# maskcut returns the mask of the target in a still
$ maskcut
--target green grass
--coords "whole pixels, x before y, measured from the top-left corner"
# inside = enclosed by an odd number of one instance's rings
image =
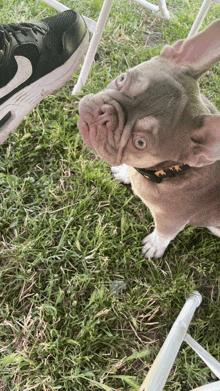
[[[202,1],[167,0],[167,4],[172,13],[172,19],[168,22],[128,0],[115,0],[98,52],[98,56],[82,94],[76,97],[71,96],[71,91],[77,79],[77,75],[61,90],[46,98],[22,123],[0,148],[0,196],[1,200],[0,243],[0,391],[30,390],[107,391],[138,390],[148,370],[188,295],[196,288],[203,296],[203,302],[194,316],[189,333],[216,358],[220,361],[220,300],[219,293],[220,271],[220,240],[205,230],[188,227],[175,239],[162,259],[156,261],[143,259],[141,252],[141,242],[144,236],[153,229],[153,222],[149,211],[127,186],[122,185],[112,178],[109,166],[84,146],[77,128],[79,100],[83,95],[100,91],[109,81],[128,68],[157,55],[165,42],[172,43],[181,38],[186,37]],[[216,379],[211,372],[184,342],[175,362],[165,390],[189,390]],[[54,10],[39,0],[0,0],[1,22],[31,21],[55,14]],[[215,67],[201,79],[201,90],[220,108],[219,88],[220,80],[219,66]],[[76,5],[76,10],[96,20],[103,1],[82,0],[78,2],[63,0],[66,5]],[[220,7],[214,4],[208,13],[203,26],[220,17]],[[112,289],[115,280],[127,285],[117,296]],[[146,37],[150,36],[153,47],[146,45]]]

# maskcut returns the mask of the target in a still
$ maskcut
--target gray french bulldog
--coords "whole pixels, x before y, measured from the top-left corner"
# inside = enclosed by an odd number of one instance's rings
[[[129,70],[111,82],[105,90],[95,95],[85,96],[80,103],[80,119],[78,125],[85,143],[108,163],[113,166],[112,170],[116,178],[125,183],[131,182],[134,193],[139,196],[151,211],[155,224],[155,230],[143,239],[143,254],[147,257],[161,257],[171,240],[188,224],[201,227],[206,227],[214,234],[220,237],[220,116],[217,110],[199,91],[198,78],[220,59],[220,19],[191,39],[178,41],[172,46],[166,46],[160,55]]]

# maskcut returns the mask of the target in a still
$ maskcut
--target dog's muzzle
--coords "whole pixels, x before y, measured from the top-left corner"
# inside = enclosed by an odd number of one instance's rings
[[[80,120],[79,118],[78,126],[85,143],[105,160],[109,162],[109,154],[117,155],[117,150],[124,127],[125,121],[125,115],[120,103],[107,94],[100,93],[96,95],[89,95],[83,98],[80,103],[79,108]],[[114,155],[112,160],[116,160]]]

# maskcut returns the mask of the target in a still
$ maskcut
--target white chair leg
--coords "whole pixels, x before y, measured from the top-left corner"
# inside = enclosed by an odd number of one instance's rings
[[[197,307],[201,304],[202,298],[198,291],[194,291],[189,297],[172,327],[152,366],[149,371],[139,391],[162,391],[170,372],[178,352],[182,343],[184,339],[191,320]]]
[[[220,363],[213,357],[198,343],[188,334],[187,333],[184,339],[188,344],[201,358],[212,371],[220,380]]]
[[[158,0],[158,4],[160,11],[161,16],[167,19],[170,19],[171,17],[167,8],[166,4],[166,0]]]
[[[151,10],[151,11],[158,12],[159,10],[159,6],[152,4],[145,0],[133,0],[137,3]]]
[[[77,83],[74,88],[72,94],[73,95],[80,92],[82,87],[85,83],[87,79],[92,63],[102,35],[106,23],[113,3],[113,0],[105,0],[97,22],[95,30],[93,35],[82,67]]]
[[[198,32],[201,25],[209,8],[211,4],[212,0],[204,0],[201,7],[199,12],[195,20],[188,36],[187,39],[191,38],[194,35]]]
[[[214,382],[207,385],[204,385],[195,389],[191,390],[194,391],[219,391],[220,389],[220,381],[216,381],[218,382]]]
[[[166,5],[166,1],[164,0],[158,0],[158,6],[155,5],[150,3],[146,0],[133,0],[137,3],[149,9],[154,12],[156,12],[160,11],[161,16],[167,19],[170,19],[169,11],[167,9]]]

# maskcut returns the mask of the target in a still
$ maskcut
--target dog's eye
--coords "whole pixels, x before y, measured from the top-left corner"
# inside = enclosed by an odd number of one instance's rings
[[[123,87],[125,84],[127,80],[127,74],[125,73],[121,75],[116,79],[116,84],[119,89],[123,88]]]
[[[147,146],[145,139],[143,138],[138,138],[134,140],[134,144],[136,148],[141,149],[142,149],[146,148],[146,144]]]

